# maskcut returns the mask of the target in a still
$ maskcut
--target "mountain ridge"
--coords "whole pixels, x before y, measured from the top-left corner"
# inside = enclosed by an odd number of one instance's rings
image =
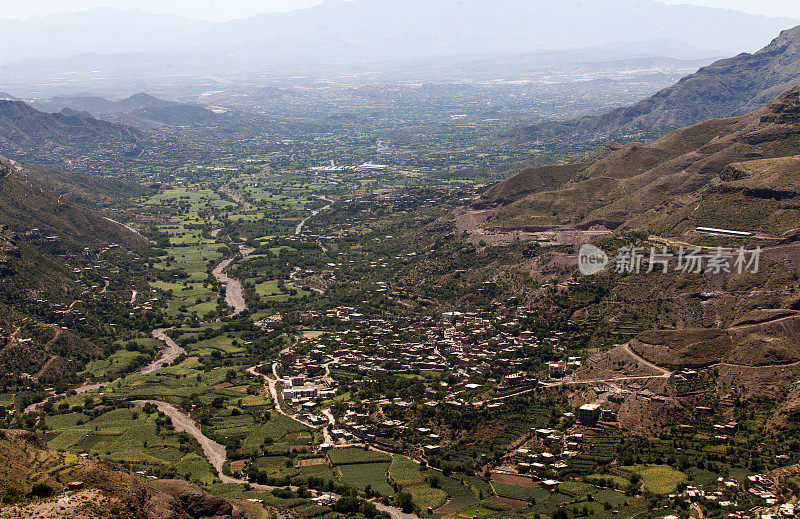
[[[211,124],[219,122],[223,117],[198,104],[186,103],[161,99],[146,93],[138,93],[128,97],[114,101],[98,96],[58,96],[48,99],[35,99],[29,104],[38,110],[55,113],[68,109],[89,113],[95,118],[136,127],[144,130],[161,126],[187,126],[201,124]]]
[[[84,151],[102,149],[115,154],[128,155],[135,153],[145,136],[141,131],[131,127],[96,119],[87,113],[65,110],[52,114],[42,112],[21,101],[10,101],[0,100],[0,154],[13,157],[17,160],[68,167],[85,159]]]
[[[633,143],[622,145],[613,143],[593,156],[594,162],[577,162],[563,166],[567,180],[557,188],[541,184],[541,179],[547,172],[539,168],[527,169],[486,191],[479,203],[480,207],[494,207],[493,214],[486,223],[487,227],[537,229],[567,227],[585,228],[600,224],[612,229],[645,229],[655,234],[673,235],[693,230],[696,225],[746,230],[779,238],[800,227],[800,213],[793,209],[790,201],[800,199],[800,184],[795,163],[800,152],[800,142],[796,137],[800,129],[800,86],[781,95],[764,108],[736,117],[709,120],[677,130],[650,144]]]
[[[302,59],[307,62],[351,61],[358,62],[376,57],[415,58],[452,53],[518,52],[549,48],[564,49],[611,42],[674,37],[697,47],[729,52],[733,49],[757,48],[780,28],[795,24],[797,20],[752,15],[730,10],[693,6],[664,4],[651,0],[611,0],[602,5],[571,0],[556,3],[545,0],[500,0],[490,3],[474,0],[442,0],[435,2],[416,0],[360,0],[350,1],[329,0],[317,6],[283,13],[268,13],[226,22],[213,23],[167,15],[151,15],[138,10],[126,11],[98,9],[62,16],[54,15],[28,20],[0,20],[0,29],[10,41],[25,41],[27,45],[9,45],[0,60],[25,59],[39,57],[62,57],[89,52],[113,53],[155,50],[185,50],[190,48],[241,47],[272,62]],[[283,60],[276,54],[279,50],[287,53]]]
[[[672,130],[709,119],[739,115],[758,109],[783,92],[800,84],[800,26],[784,31],[767,46],[753,54],[742,53],[734,57],[719,60],[682,79],[677,83],[633,105],[616,109],[599,116],[591,116],[564,122],[550,122],[522,129],[518,137],[523,141],[536,140],[555,145],[579,142],[598,144],[610,139],[639,140],[660,136]]]

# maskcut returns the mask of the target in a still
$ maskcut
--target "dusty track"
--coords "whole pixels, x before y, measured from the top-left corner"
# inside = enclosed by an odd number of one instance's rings
[[[147,366],[140,371],[141,374],[149,374],[171,364],[181,355],[186,353],[185,350],[172,340],[166,333],[169,329],[157,329],[152,332],[153,337],[165,343],[166,347],[162,349],[158,357]]]

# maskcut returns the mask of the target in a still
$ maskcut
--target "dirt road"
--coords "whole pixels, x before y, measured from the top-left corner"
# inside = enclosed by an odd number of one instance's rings
[[[256,370],[257,366],[249,368],[245,371],[255,376],[259,376],[263,378],[267,387],[274,404],[274,408],[278,413],[312,429],[317,429],[314,425],[301,419],[296,415],[288,413],[280,404],[280,401],[276,386],[278,378],[276,368],[276,364],[273,364],[273,373],[275,378],[262,374]]]
[[[330,203],[334,201],[323,196],[319,196],[320,199],[326,202],[329,202],[329,204],[317,210],[313,210],[311,214],[300,222],[297,226],[295,230],[295,235],[300,235],[303,231],[303,229],[308,220],[317,215],[321,212],[327,210],[331,207]]]
[[[226,447],[210,439],[203,434],[199,426],[188,416],[169,403],[152,400],[137,400],[132,403],[142,408],[149,403],[156,406],[159,412],[169,417],[176,431],[185,432],[195,438],[200,445],[205,456],[217,472],[220,479],[223,483],[227,483],[248,485],[252,488],[257,490],[270,491],[278,487],[253,483],[222,474],[222,469],[227,459]],[[406,514],[397,508],[383,505],[377,501],[373,501],[378,509],[387,512],[395,519],[419,519],[414,514]],[[312,490],[312,494],[321,495],[318,491]],[[291,486],[290,488],[296,491],[299,487]],[[327,493],[334,497],[339,497],[331,493]]]
[[[176,431],[188,433],[196,439],[200,444],[206,457],[213,467],[220,473],[226,460],[226,448],[222,445],[212,440],[205,436],[195,422],[189,417],[170,404],[164,402],[151,400],[137,400],[132,402],[139,407],[143,407],[147,404],[152,404],[156,406],[159,411],[170,418]]]
[[[211,273],[225,288],[225,302],[234,310],[233,315],[237,315],[247,310],[247,306],[244,297],[241,282],[236,278],[227,275],[225,271],[235,259],[229,258],[219,263]]]
[[[171,364],[181,355],[186,353],[185,350],[172,340],[166,333],[169,329],[157,329],[152,331],[153,337],[165,343],[166,347],[161,352],[159,356],[152,363],[140,370],[140,374],[148,374]]]
[[[172,364],[176,358],[185,353],[185,350],[172,340],[166,333],[167,329],[157,329],[152,332],[153,337],[163,342],[167,345],[152,362],[140,370],[139,373],[144,374],[148,374],[158,370],[165,366]],[[102,389],[110,385],[114,381],[89,384],[85,384],[73,390],[78,394],[81,394]],[[66,396],[66,392],[52,395],[44,400],[30,405],[25,408],[25,412],[36,412],[49,400]]]

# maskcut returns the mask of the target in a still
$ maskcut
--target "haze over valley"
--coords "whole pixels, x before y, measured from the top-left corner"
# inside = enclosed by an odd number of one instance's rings
[[[0,18],[0,385],[0,518],[360,519],[795,518],[800,484],[800,19],[776,15],[778,0],[741,11],[645,0],[328,0],[298,9],[267,1],[254,16],[239,17],[252,3],[161,5],[158,14],[99,0],[83,11],[34,0],[27,19]]]

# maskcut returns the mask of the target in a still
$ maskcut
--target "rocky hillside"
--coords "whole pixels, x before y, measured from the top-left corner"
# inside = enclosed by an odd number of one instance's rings
[[[549,172],[541,169],[526,170],[488,191],[479,204],[497,208],[485,225],[489,227],[539,229],[563,226],[587,227],[598,224],[611,228],[638,228],[665,235],[676,235],[695,226],[725,227],[781,236],[800,228],[800,212],[797,204],[800,200],[800,142],[797,138],[800,127],[800,87],[783,94],[766,107],[742,116],[708,121],[676,131],[650,144],[610,144],[585,160],[597,159],[592,163],[580,162],[561,168],[572,178],[555,189],[542,184],[539,177]]]
[[[132,156],[138,154],[140,144],[144,136],[139,130],[126,126],[96,119],[88,113],[66,110],[53,114],[41,112],[20,101],[0,100],[0,154],[15,158],[20,161],[59,166],[69,169],[86,161],[88,156],[96,156],[102,153]]]
[[[72,200],[79,199],[96,205],[111,197],[131,195],[141,188],[123,183],[111,183],[110,187],[101,181],[97,186],[89,179],[43,168],[27,168],[19,170],[17,165],[3,166],[4,158],[0,163],[5,174],[0,177],[0,372],[5,383],[16,381],[29,385],[31,380],[44,383],[62,382],[75,375],[86,362],[104,354],[104,349],[91,336],[112,313],[128,312],[124,306],[103,307],[107,303],[130,299],[130,292],[112,293],[112,289],[131,286],[132,281],[125,269],[128,262],[149,252],[149,243],[145,238]],[[118,263],[123,271],[114,282],[90,275],[93,265],[101,261]],[[42,186],[47,182],[62,191],[58,194]],[[83,323],[80,330],[69,330],[78,320]]]
[[[109,121],[147,129],[160,126],[185,126],[213,124],[221,121],[221,116],[197,104],[190,104],[160,99],[144,93],[140,93],[127,98],[116,101],[112,101],[99,97],[58,97],[51,99],[36,100],[30,104],[37,109],[49,112],[57,112],[68,109],[88,112],[95,117]]]
[[[242,509],[221,498],[209,495],[196,486],[183,481],[150,481],[135,476],[113,464],[87,460],[72,454],[52,450],[36,435],[24,431],[0,430],[0,464],[4,469],[0,474],[0,493],[6,506],[0,508],[0,519],[15,519],[39,517],[81,519],[100,517],[136,517],[152,519],[172,518],[177,519],[248,519],[248,514]]]
[[[89,209],[70,201],[68,196],[63,196],[42,186],[45,182],[65,193],[82,193],[86,197],[92,196],[96,197],[109,196],[108,192],[104,193],[101,188],[88,187],[80,184],[85,177],[76,174],[77,181],[74,185],[62,174],[48,174],[54,170],[34,169],[30,173],[27,169],[23,171],[10,173],[0,179],[0,224],[4,224],[20,234],[28,234],[33,229],[37,229],[36,233],[45,236],[58,236],[58,241],[68,246],[78,246],[82,249],[86,245],[98,246],[115,244],[133,248],[147,246],[147,241],[140,236],[109,220]],[[129,189],[135,192],[137,188],[133,187]]]
[[[95,209],[113,200],[118,202],[121,198],[129,200],[150,194],[153,190],[137,183],[82,174],[72,171],[66,171],[49,167],[26,165],[24,169],[24,176],[41,187],[61,197],[62,201],[66,199],[77,202],[84,207]]]
[[[766,47],[753,54],[746,53],[716,62],[683,79],[679,82],[632,106],[616,109],[602,116],[586,117],[572,121],[547,123],[524,129],[517,137],[522,140],[539,140],[552,144],[573,144],[577,142],[599,143],[614,138],[626,140],[646,140],[675,129],[709,119],[743,114],[764,106],[772,99],[791,88],[800,85],[800,26],[783,32]]]

